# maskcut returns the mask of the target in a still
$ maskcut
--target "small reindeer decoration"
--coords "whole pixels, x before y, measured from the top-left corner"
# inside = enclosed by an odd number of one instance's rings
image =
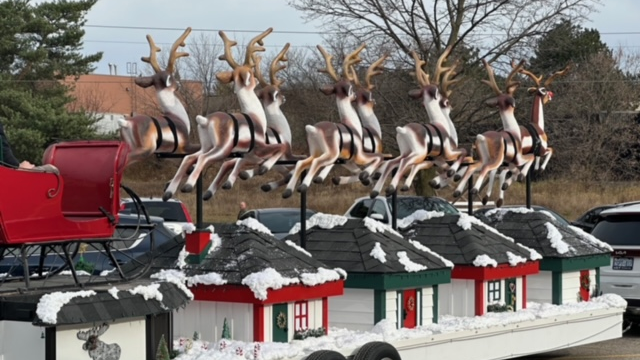
[[[77,334],[77,338],[85,341],[82,346],[83,350],[87,351],[92,360],[120,360],[121,350],[119,344],[106,344],[98,338],[105,333],[109,328],[109,324],[103,323],[102,325],[94,327],[86,331],[79,331]]]
[[[147,35],[147,40],[150,46],[150,56],[142,57],[142,61],[149,63],[155,72],[152,76],[139,77],[135,78],[136,85],[145,88],[154,86],[162,112],[162,117],[154,117],[147,115],[139,115],[119,120],[121,138],[126,142],[130,149],[127,161],[128,165],[141,160],[157,152],[185,154],[198,150],[197,144],[189,144],[190,122],[185,108],[175,94],[179,86],[178,82],[173,75],[177,59],[190,55],[184,52],[178,52],[178,48],[185,46],[185,40],[191,31],[188,27],[183,34],[178,38],[171,48],[170,55],[166,69],[162,70],[157,60],[157,52],[162,51],[156,45],[151,35]]]

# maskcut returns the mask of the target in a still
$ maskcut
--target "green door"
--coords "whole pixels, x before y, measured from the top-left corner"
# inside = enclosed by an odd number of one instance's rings
[[[284,304],[274,304],[273,307],[272,319],[273,337],[272,342],[288,342],[288,307],[286,303]]]
[[[517,293],[516,278],[505,279],[505,302],[509,311],[517,311],[517,302],[518,300],[516,294]]]

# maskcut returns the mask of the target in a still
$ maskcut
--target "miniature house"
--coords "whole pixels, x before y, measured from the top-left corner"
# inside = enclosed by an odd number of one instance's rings
[[[182,310],[174,313],[174,336],[190,338],[197,330],[202,339],[218,341],[226,330],[231,340],[287,342],[309,330],[317,334],[325,334],[328,327],[328,298],[343,294],[343,280],[346,274],[340,269],[329,268],[292,243],[278,240],[263,226],[251,217],[236,224],[220,224],[215,227],[215,233],[209,233],[211,240],[203,256],[185,263],[187,254],[180,245],[166,250],[154,265],[179,273],[196,298]],[[162,277],[171,273],[164,271]]]
[[[530,275],[538,274],[540,254],[514,242],[476,219],[463,213],[446,215],[440,212],[427,212],[422,210],[400,221],[398,225],[406,239],[417,242],[455,263],[450,284],[444,284],[439,287],[439,313],[443,315],[464,316],[478,316],[490,311],[518,310],[526,307],[528,295],[526,290]]]
[[[338,267],[346,270],[348,275],[343,296],[330,299],[329,325],[336,327],[369,331],[375,324],[384,319],[392,319],[398,327],[411,328],[436,322],[438,315],[438,287],[450,281],[451,263],[418,244],[412,244],[404,239],[389,227],[370,218],[360,219],[348,219],[342,216],[316,214],[307,221],[307,230],[305,234],[306,248],[314,258],[325,263],[330,267]],[[299,228],[294,228],[288,238],[300,243]]]
[[[92,357],[82,348],[90,335],[98,336],[96,341],[106,343],[108,349],[120,351],[120,360],[155,359],[156,353],[161,336],[171,340],[172,335],[170,325],[171,311],[183,306],[189,301],[189,295],[173,284],[146,278],[141,278],[128,282],[115,282],[107,285],[85,285],[82,289],[72,287],[60,288],[56,291],[46,291],[10,292],[0,296],[2,315],[0,323],[0,351],[3,359],[85,360]],[[71,276],[57,275],[57,282],[61,283]],[[5,283],[2,288],[7,288],[11,284]]]
[[[561,224],[550,213],[524,208],[499,208],[477,215],[481,220],[513,239],[518,243],[534,249],[543,256],[540,265],[540,273],[530,277],[527,286],[529,301],[541,303],[565,304],[588,300],[594,292],[598,292],[600,267],[610,265],[612,248],[607,244],[586,233],[578,228]]]

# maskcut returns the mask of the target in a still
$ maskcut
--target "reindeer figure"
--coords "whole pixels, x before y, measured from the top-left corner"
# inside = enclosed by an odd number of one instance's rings
[[[489,80],[481,80],[486,84],[498,95],[487,100],[486,105],[493,107],[498,107],[504,130],[498,131],[489,131],[477,136],[474,145],[478,153],[479,160],[469,166],[454,193],[454,197],[459,197],[462,193],[470,176],[479,171],[479,175],[471,191],[472,195],[478,193],[486,176],[490,175],[489,189],[491,189],[494,177],[499,168],[505,163],[515,166],[521,166],[525,175],[534,160],[533,153],[526,154],[522,153],[522,134],[514,115],[515,101],[513,95],[520,83],[512,79],[522,68],[524,61],[520,62],[507,77],[504,93],[500,90],[495,80],[493,70],[487,62],[482,60],[488,74]],[[501,202],[496,205],[501,207]]]
[[[549,85],[558,77],[562,76],[571,68],[568,64],[564,69],[553,74],[542,84],[542,75],[538,76],[522,67],[519,72],[527,76],[534,81],[535,86],[528,88],[528,93],[534,96],[531,113],[531,123],[520,126],[522,141],[522,152],[525,154],[533,153],[535,156],[535,162],[534,169],[538,171],[544,171],[553,152],[553,149],[547,145],[547,135],[544,129],[544,117],[543,106],[553,99],[554,93],[548,90]],[[508,189],[516,175],[519,175],[520,169],[511,163],[508,168],[501,171],[500,175],[499,198],[498,202],[502,204],[504,200],[504,191]],[[482,200],[486,205],[491,194],[492,187],[488,188],[487,193]],[[514,68],[518,65],[512,60],[511,66]],[[542,158],[542,164],[539,163]]]
[[[186,175],[188,169],[195,163],[193,170],[182,188],[182,192],[191,192],[203,169],[212,162],[223,160],[233,153],[241,153],[243,158],[234,158],[224,161],[217,175],[203,196],[206,201],[211,198],[225,177],[229,175],[223,188],[230,189],[242,169],[259,166],[258,174],[263,174],[269,170],[284,152],[285,148],[283,144],[267,144],[265,135],[267,126],[265,112],[254,90],[257,84],[253,69],[252,53],[259,51],[265,51],[261,41],[274,30],[270,28],[252,39],[247,46],[244,64],[240,66],[233,58],[231,48],[238,43],[229,39],[223,31],[218,32],[225,44],[225,53],[219,59],[227,61],[234,71],[219,72],[216,76],[221,83],[227,84],[232,82],[243,113],[234,113],[216,112],[207,116],[197,116],[198,132],[201,144],[201,150],[185,157],[174,177],[166,189],[163,199],[167,200],[174,194],[181,181]]]
[[[344,58],[342,78],[338,77],[331,62],[332,58],[320,45],[316,46],[325,58],[326,68],[318,70],[328,74],[336,81],[334,85],[324,87],[320,89],[325,95],[335,94],[337,105],[341,119],[340,124],[326,121],[305,127],[309,149],[309,157],[297,162],[292,175],[283,194],[283,198],[290,197],[297,182],[304,170],[309,171],[298,187],[299,192],[306,191],[316,173],[326,166],[333,165],[339,159],[347,161],[352,161],[359,166],[367,166],[359,174],[360,181],[366,181],[372,173],[383,160],[384,156],[378,153],[365,153],[362,140],[363,135],[362,126],[355,110],[351,104],[355,99],[355,92],[352,85],[353,79],[350,68],[353,65],[360,62],[359,53],[365,48],[364,44]]]
[[[266,136],[267,143],[279,143],[284,145],[285,149],[283,154],[280,159],[283,160],[298,160],[305,157],[293,154],[291,145],[292,139],[291,130],[288,122],[280,107],[285,101],[285,97],[282,93],[280,87],[284,81],[276,77],[278,72],[286,68],[286,65],[278,63],[288,62],[287,53],[291,44],[287,43],[277,56],[272,60],[269,70],[270,83],[264,78],[260,67],[261,61],[261,57],[254,54],[253,58],[255,65],[255,76],[264,87],[256,92],[266,113],[267,125],[268,126]],[[272,168],[282,175],[281,179],[262,185],[261,189],[266,192],[273,190],[286,184],[295,165],[276,165]],[[251,178],[254,174],[255,170],[249,170],[240,173],[240,178],[245,179]]]
[[[100,326],[96,326],[86,331],[79,331],[77,334],[77,339],[85,341],[81,348],[86,351],[87,351],[92,360],[120,360],[121,350],[119,344],[107,344],[98,339],[102,335],[108,330],[109,326],[106,322]]]
[[[382,65],[389,55],[385,54],[379,59],[371,64],[368,68],[365,77],[365,86],[361,85],[356,72],[353,66],[350,67],[351,72],[351,76],[356,87],[356,108],[362,125],[363,133],[362,142],[363,150],[368,153],[382,153],[383,148],[382,133],[379,121],[374,112],[375,101],[372,92],[374,85],[372,82],[373,77],[382,73]],[[360,169],[353,161],[349,161],[341,165],[351,172],[352,176],[333,177],[332,182],[336,185],[342,185],[352,183],[358,181]],[[322,169],[320,173],[314,180],[315,183],[322,183],[334,165],[329,165]],[[362,182],[366,185],[370,182],[368,179]]]
[[[452,48],[448,47],[441,55],[436,64],[435,79],[436,83],[430,83],[429,76],[421,67],[427,62],[420,60],[416,52],[411,53],[415,63],[416,77],[421,88],[410,91],[409,96],[415,99],[421,99],[429,117],[431,124],[412,123],[396,128],[397,133],[396,138],[400,152],[399,156],[384,163],[379,170],[381,174],[370,196],[375,197],[379,194],[386,179],[396,167],[396,173],[387,189],[387,194],[393,193],[405,172],[415,165],[412,177],[416,174],[418,170],[429,168],[435,164],[443,170],[448,172],[447,176],[453,176],[462,162],[467,150],[463,148],[458,149],[450,137],[450,118],[448,121],[440,107],[441,94],[437,82],[443,74],[451,69],[442,66]],[[455,161],[453,165],[449,166],[447,161]]]
[[[155,153],[168,153],[185,154],[198,150],[197,144],[189,144],[190,122],[185,108],[175,94],[179,86],[178,82],[173,75],[175,69],[176,59],[190,55],[184,52],[178,52],[178,48],[185,46],[185,40],[192,30],[188,27],[183,34],[175,42],[171,48],[170,55],[166,69],[162,70],[157,60],[157,52],[162,51],[156,45],[151,35],[147,35],[147,40],[150,46],[150,57],[142,57],[142,61],[149,63],[155,72],[153,76],[139,77],[135,78],[135,83],[139,86],[145,88],[153,86],[156,91],[157,97],[162,110],[162,116],[158,118],[146,115],[140,115],[119,120],[121,138],[126,142],[130,149],[127,161],[129,165],[145,158]]]

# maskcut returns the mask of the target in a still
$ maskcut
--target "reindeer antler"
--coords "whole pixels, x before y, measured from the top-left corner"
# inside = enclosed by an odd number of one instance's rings
[[[429,79],[429,74],[426,73],[422,68],[423,65],[426,64],[426,61],[420,59],[419,55],[415,51],[411,51],[411,56],[413,57],[415,64],[415,75],[417,79],[419,84],[424,87],[430,84]]]
[[[264,78],[261,71],[261,57],[257,55],[254,53],[252,56],[253,61],[254,65],[254,74],[260,83],[265,85],[268,84]]]
[[[383,69],[382,65],[386,60],[390,54],[384,54],[382,57],[370,65],[367,71],[365,78],[365,84],[366,84],[365,88],[370,91],[375,87],[371,81],[372,77],[381,74]]]
[[[453,79],[457,75],[456,68],[461,64],[460,60],[456,60],[453,66],[448,69],[443,75],[440,84],[441,91],[445,97],[449,98],[452,92],[449,87],[460,81],[462,78]]]
[[[234,69],[238,68],[240,65],[234,60],[231,48],[237,45],[237,42],[229,39],[224,31],[219,31],[219,36],[223,39],[224,45],[224,54],[218,57],[219,60],[224,60]]]
[[[181,57],[189,56],[189,53],[183,52],[177,52],[178,48],[186,46],[185,40],[192,31],[191,27],[188,27],[184,32],[174,43],[171,48],[170,55],[167,66],[166,70],[170,73],[174,73],[175,64],[176,60]]]
[[[273,31],[271,27],[266,30],[255,37],[249,41],[246,52],[244,65],[249,66],[253,66],[252,61],[252,54],[259,51],[262,52],[266,50],[263,46],[263,39]]]
[[[439,82],[442,73],[450,70],[450,68],[444,67],[442,66],[444,62],[446,62],[447,58],[451,52],[452,48],[452,46],[451,45],[446,47],[444,51],[438,59],[436,63],[436,67],[434,77],[434,81]]]
[[[513,77],[519,72],[520,72],[524,65],[525,61],[521,60],[516,67],[514,67],[506,79],[505,92],[506,93],[510,95],[513,95],[517,87],[520,83],[519,81],[513,81]]]
[[[525,69],[523,65],[520,70],[519,72],[527,76],[535,82],[536,87],[540,87],[540,83],[542,79],[542,75],[538,76],[537,76],[530,71]],[[519,65],[514,61],[516,60],[512,60],[511,63],[512,69],[514,69]]]
[[[335,71],[335,70],[332,64],[332,59],[333,57],[328,53],[326,51],[321,45],[317,45],[317,49],[320,51],[323,56],[325,60],[326,66],[326,68],[322,69],[318,69],[319,72],[323,72],[328,74],[334,81],[338,82],[339,78]]]
[[[141,58],[142,61],[150,64],[155,72],[156,73],[160,73],[158,72],[162,71],[157,61],[157,52],[159,52],[162,50],[155,43],[151,35],[146,35],[146,37],[150,47],[150,56]]]
[[[284,62],[288,61],[287,53],[290,47],[290,43],[286,43],[284,47],[280,52],[274,59],[271,64],[270,69],[270,76],[271,84],[275,87],[280,87],[283,81],[276,77],[276,73],[286,68],[285,64],[278,65],[278,62]]]
[[[496,82],[493,70],[489,63],[484,59],[482,59],[482,62],[488,74],[489,80],[483,79],[482,82],[490,86],[490,87],[496,94],[501,96],[502,92],[499,88]]]
[[[560,71],[558,71],[553,74],[545,81],[544,86],[547,87],[552,83],[555,78],[562,76],[566,74],[566,72],[570,70],[572,66],[572,65],[570,62],[564,69]]]
[[[343,77],[350,81],[354,81],[353,78],[355,75],[355,73],[351,74],[350,69],[351,66],[356,64],[360,62],[361,60],[359,57],[360,52],[367,46],[363,43],[362,45],[355,50],[350,54],[346,56],[343,62]]]

